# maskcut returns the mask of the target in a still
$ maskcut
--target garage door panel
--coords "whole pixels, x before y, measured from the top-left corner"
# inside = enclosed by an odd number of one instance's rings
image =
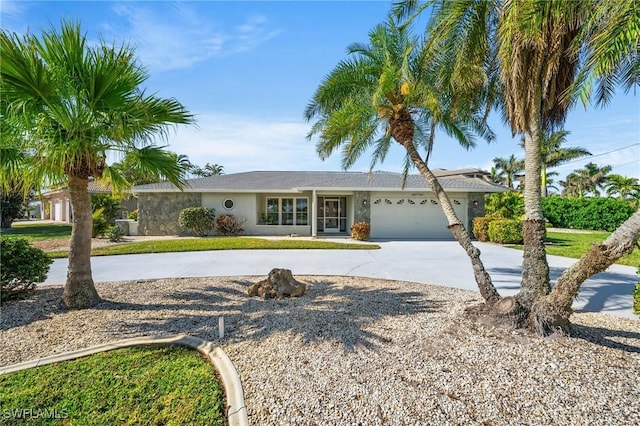
[[[375,193],[372,197],[371,216],[371,237],[385,239],[451,239],[452,235],[447,227],[448,223],[440,206],[434,197],[401,197]],[[466,199],[455,197],[452,201],[456,213],[461,221],[466,222]]]

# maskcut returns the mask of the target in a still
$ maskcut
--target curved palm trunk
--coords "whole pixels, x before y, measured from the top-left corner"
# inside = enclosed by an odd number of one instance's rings
[[[535,112],[531,114],[534,118],[528,130],[524,132],[525,144],[525,181],[524,190],[525,216],[523,224],[523,234],[524,246],[521,290],[517,297],[518,300],[528,311],[537,299],[548,294],[550,290],[549,270],[544,243],[546,231],[541,202],[541,160],[540,156],[542,135],[541,130],[540,114]],[[540,97],[536,97],[535,107],[539,113],[541,105]]]
[[[93,282],[90,262],[92,227],[92,213],[89,193],[87,187],[89,179],[75,176],[69,176],[69,186],[70,198],[73,214],[73,224],[72,228],[67,278],[62,298],[63,302],[68,308],[77,309],[92,307],[101,301]]]
[[[474,276],[480,292],[480,293],[490,307],[500,300],[501,297],[492,283],[491,277],[487,272],[480,258],[480,250],[472,244],[472,241],[464,225],[460,222],[447,195],[435,176],[420,156],[412,142],[401,143],[407,151],[412,161],[435,194],[446,217],[451,231],[454,237],[463,248],[469,257],[472,265]]]
[[[640,210],[638,210],[601,244],[594,245],[580,260],[562,273],[550,294],[535,305],[532,314],[538,333],[545,335],[558,331],[564,334],[569,334],[569,318],[572,313],[571,306],[577,296],[580,287],[587,278],[605,270],[617,260],[623,256],[632,252],[640,236]]]

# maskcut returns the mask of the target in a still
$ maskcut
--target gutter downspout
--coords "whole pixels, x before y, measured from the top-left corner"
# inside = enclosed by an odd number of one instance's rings
[[[312,212],[311,219],[312,220],[311,227],[311,235],[313,238],[317,238],[317,194],[315,189],[313,190],[312,191],[312,204],[311,208]]]

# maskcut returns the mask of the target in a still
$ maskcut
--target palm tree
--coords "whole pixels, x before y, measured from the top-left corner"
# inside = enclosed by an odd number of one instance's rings
[[[206,177],[222,175],[224,174],[224,166],[216,164],[211,164],[207,162],[203,168],[196,166],[192,168],[192,174],[196,176],[202,177]]]
[[[489,178],[492,183],[498,184],[502,184],[505,182],[506,176],[504,170],[495,166],[493,166],[492,168],[491,166],[490,174]]]
[[[549,134],[543,132],[541,143],[541,180],[542,196],[545,197],[548,195],[548,184],[547,179],[549,175],[548,170],[550,168],[556,167],[571,160],[591,155],[589,151],[580,147],[561,147],[565,143],[569,132],[565,130],[560,130]]]
[[[638,195],[640,195],[640,181],[636,178],[624,176],[617,174],[611,174],[607,176],[605,185],[606,187],[606,195],[610,197],[618,196],[619,198],[626,199],[637,199]]]
[[[524,168],[524,161],[516,159],[515,155],[513,154],[508,158],[497,157],[493,159],[496,168],[501,171],[504,176],[503,181],[506,185],[511,190],[515,189],[514,183],[517,178],[521,177],[521,174]]]
[[[441,128],[454,137],[466,148],[474,146],[474,133],[489,139],[493,136],[470,102],[455,102],[470,94],[461,92],[453,93],[449,84],[439,84],[434,75],[424,72],[425,58],[421,56],[420,41],[411,35],[409,27],[400,28],[390,19],[387,23],[376,26],[369,34],[369,44],[356,43],[348,47],[349,59],[340,62],[322,82],[305,111],[306,121],[317,119],[308,135],[309,139],[318,135],[316,150],[323,160],[340,148],[342,153],[342,167],[348,169],[367,149],[372,148],[371,168],[384,160],[394,141],[404,148],[406,154],[404,169],[405,175],[413,165],[417,168],[437,197],[449,224],[449,229],[470,257],[478,286],[486,299],[495,302],[499,297],[479,257],[479,251],[473,245],[467,231],[456,215],[451,202],[418,150],[422,149],[427,160],[433,146],[436,128]]]
[[[507,313],[521,322],[530,317],[540,333],[568,332],[568,319],[571,313],[571,305],[579,287],[589,275],[568,271],[551,292],[548,266],[545,250],[545,230],[541,202],[542,163],[541,158],[543,136],[562,127],[568,114],[578,97],[585,103],[594,97],[597,102],[603,104],[609,100],[618,84],[629,90],[640,82],[640,67],[637,47],[640,43],[640,8],[635,0],[621,0],[613,2],[603,0],[581,1],[547,0],[481,2],[468,0],[448,1],[429,1],[420,5],[417,0],[405,0],[395,6],[397,17],[414,17],[428,8],[432,14],[427,28],[429,40],[426,56],[447,50],[457,65],[453,72],[461,86],[469,81],[482,82],[487,62],[494,62],[499,71],[504,92],[500,106],[513,133],[523,135],[525,150],[525,173],[524,182],[525,216],[523,225],[524,247],[521,292],[514,298],[505,298],[496,308],[497,313]],[[605,257],[608,262],[598,262],[602,271],[625,251],[609,250]],[[638,235],[627,228],[624,238],[610,239],[607,243],[615,244]],[[625,243],[624,250],[632,250]]]
[[[113,185],[126,185],[126,180],[106,162],[110,153],[135,153],[143,169],[152,170],[179,186],[183,184],[182,172],[173,155],[152,144],[153,136],[166,136],[169,125],[193,123],[193,117],[178,101],[145,94],[142,85],[149,75],[139,66],[132,49],[126,45],[118,46],[103,43],[89,44],[78,23],[64,21],[59,32],[54,28],[43,32],[40,37],[30,34],[19,36],[3,30],[0,36],[0,85],[3,101],[3,120],[21,131],[21,137],[11,146],[1,147],[17,155],[1,159],[3,171],[18,170],[8,163],[11,158],[19,160],[21,152],[30,154],[34,159],[29,166],[25,182],[38,186],[68,183],[73,220],[67,279],[63,294],[63,303],[70,308],[87,308],[100,302],[92,279],[90,258],[92,220],[90,199],[87,186],[90,178],[100,179],[108,177]]]
[[[591,194],[595,196],[600,196],[600,190],[605,185],[608,180],[608,175],[612,169],[611,166],[606,166],[600,167],[593,163],[587,163],[584,168],[576,170],[568,175],[563,185],[566,188],[564,194],[579,197],[579,198]]]

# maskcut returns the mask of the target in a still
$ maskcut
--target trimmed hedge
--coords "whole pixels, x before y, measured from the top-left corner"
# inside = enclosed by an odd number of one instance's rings
[[[523,242],[522,229],[522,221],[514,219],[498,219],[491,221],[488,225],[488,231],[489,241],[500,244],[520,244]]]
[[[575,198],[567,197],[553,196],[551,197],[542,197],[542,203],[543,213],[545,217],[554,227],[591,230],[607,231],[611,232],[615,230],[636,211],[628,202],[618,199],[600,197],[588,198]]]
[[[500,217],[494,216],[483,216],[474,218],[472,222],[472,230],[473,234],[477,240],[482,242],[486,242],[490,241],[488,232],[489,224],[493,221],[500,219]]]
[[[179,225],[183,228],[192,232],[201,237],[207,236],[215,227],[215,211],[213,208],[197,207],[190,207],[182,210],[179,215]]]

